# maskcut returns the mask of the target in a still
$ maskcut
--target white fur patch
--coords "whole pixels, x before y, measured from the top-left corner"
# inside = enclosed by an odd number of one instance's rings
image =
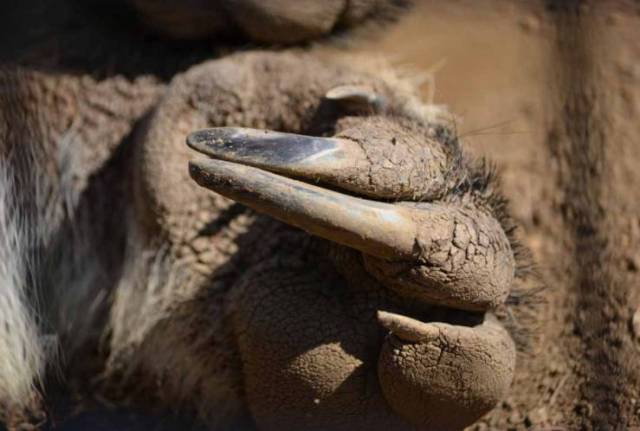
[[[36,383],[42,375],[45,359],[45,354],[38,328],[35,312],[27,300],[28,289],[29,267],[31,263],[30,250],[34,235],[33,228],[15,204],[15,197],[10,195],[16,188],[10,167],[0,160],[0,408],[5,409],[22,409],[32,398]]]

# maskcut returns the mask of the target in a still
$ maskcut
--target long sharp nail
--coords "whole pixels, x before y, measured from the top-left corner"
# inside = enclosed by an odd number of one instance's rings
[[[404,208],[389,204],[370,201],[346,195],[268,172],[252,167],[219,160],[198,160],[190,162],[190,173],[198,184],[289,224],[303,229],[313,234],[381,258],[396,259],[412,256],[416,234],[416,225]]]
[[[318,137],[244,128],[223,127],[197,131],[187,136],[187,144],[192,148],[213,158],[252,166],[294,177],[324,182],[338,186],[343,185],[343,179],[356,176],[359,171],[368,170],[368,162],[362,149],[356,142],[346,139]]]

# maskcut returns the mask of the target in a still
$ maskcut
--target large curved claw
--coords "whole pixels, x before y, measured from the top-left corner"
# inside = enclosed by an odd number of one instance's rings
[[[266,214],[316,235],[382,258],[408,258],[412,256],[417,227],[407,212],[390,204],[375,202],[350,196],[246,166],[218,160],[205,160],[190,162],[190,173],[198,184]]]
[[[409,287],[416,298],[464,309],[482,310],[496,306],[506,299],[513,275],[513,257],[507,238],[497,221],[485,212],[474,208],[440,204],[407,202],[386,203],[361,198],[290,178],[298,178],[370,197],[398,196],[404,198],[442,187],[446,173],[440,172],[447,156],[437,145],[414,146],[411,140],[376,136],[366,145],[344,133],[332,139],[237,128],[219,128],[200,131],[190,135],[187,141],[191,147],[213,158],[190,162],[190,173],[199,184],[264,213],[316,235],[359,250],[371,258],[368,262],[377,277],[390,279],[387,284]]]
[[[403,133],[395,124],[389,124],[387,128],[373,133],[364,139],[359,131],[345,131],[332,138],[328,138],[245,128],[225,127],[201,130],[187,136],[187,144],[192,148],[213,158],[256,167],[288,176],[320,183],[374,199],[413,200],[427,199],[442,193],[446,182],[444,168],[447,154],[436,145],[424,145],[416,140],[414,136]]]

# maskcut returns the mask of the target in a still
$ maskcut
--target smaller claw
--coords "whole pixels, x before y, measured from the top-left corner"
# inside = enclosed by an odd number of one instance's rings
[[[430,429],[447,430],[461,429],[471,424],[496,405],[508,390],[514,374],[516,355],[515,346],[508,333],[492,315],[487,314],[483,323],[472,327],[460,326],[443,323],[424,323],[411,318],[391,313],[380,311],[378,315],[379,322],[390,331],[380,354],[378,373],[384,395],[390,405],[398,414],[418,426]]]
[[[341,85],[333,88],[328,91],[325,96],[326,99],[338,103],[346,109],[354,111],[361,111],[370,110],[374,112],[379,112],[383,110],[386,104],[385,98],[373,91],[363,86],[349,85]]]
[[[437,337],[439,332],[437,326],[432,325],[404,316],[393,313],[382,311],[378,311],[377,316],[379,323],[392,334],[403,340],[410,342],[419,342]]]

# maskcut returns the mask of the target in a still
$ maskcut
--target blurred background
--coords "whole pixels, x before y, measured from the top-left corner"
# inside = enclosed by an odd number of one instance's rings
[[[424,0],[383,38],[360,47],[365,53],[386,55],[393,63],[416,71],[422,78],[421,94],[433,103],[447,105],[456,116],[456,126],[464,146],[476,156],[488,156],[497,167],[520,229],[520,239],[532,252],[542,286],[542,302],[514,318],[530,328],[529,345],[520,355],[512,395],[473,429],[626,429],[640,424],[640,138],[640,5],[630,1],[567,1],[561,2],[486,0],[482,1],[458,0],[450,1]]]

